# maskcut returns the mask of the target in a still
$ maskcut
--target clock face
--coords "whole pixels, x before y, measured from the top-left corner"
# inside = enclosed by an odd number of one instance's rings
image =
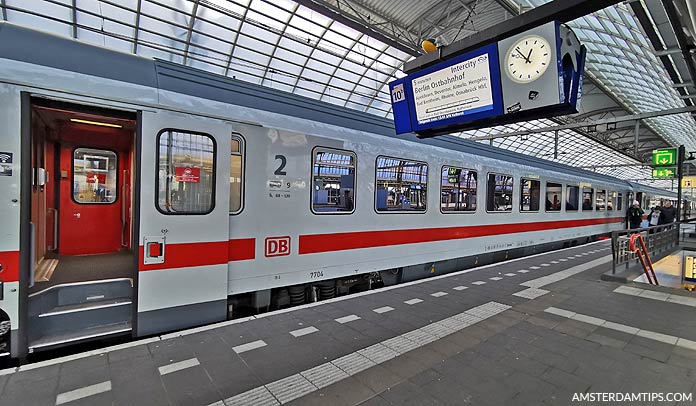
[[[542,76],[549,66],[551,62],[551,51],[549,42],[545,39],[537,35],[532,35],[523,38],[512,45],[506,55],[505,64],[508,77],[515,82],[520,83],[530,83]]]

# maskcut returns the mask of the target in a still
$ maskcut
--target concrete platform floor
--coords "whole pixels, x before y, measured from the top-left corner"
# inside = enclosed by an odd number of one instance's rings
[[[421,281],[347,298],[152,339],[0,372],[0,405],[278,405],[566,405],[575,403],[574,396],[602,393],[639,394],[643,392],[693,394],[696,379],[696,297],[690,293],[638,284],[630,286],[600,281],[599,276],[609,268],[610,252],[606,241]],[[672,401],[639,403],[667,405],[694,403]]]

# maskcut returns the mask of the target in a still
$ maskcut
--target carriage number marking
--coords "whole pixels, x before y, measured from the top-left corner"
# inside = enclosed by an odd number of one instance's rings
[[[277,175],[286,175],[287,173],[283,170],[287,164],[287,160],[285,156],[281,154],[277,154],[279,155],[275,155],[275,160],[279,160],[281,161],[279,167],[275,170],[274,174]]]
[[[323,277],[323,271],[314,271],[310,272],[310,278],[316,278]]]

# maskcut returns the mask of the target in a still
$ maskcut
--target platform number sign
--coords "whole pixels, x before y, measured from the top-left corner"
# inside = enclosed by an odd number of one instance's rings
[[[659,149],[653,150],[652,161],[653,166],[673,166],[677,164],[677,148],[668,148],[664,149]]]
[[[682,179],[682,187],[685,188],[696,188],[696,176],[684,176]]]
[[[404,86],[402,82],[393,87],[392,92],[391,90],[392,103],[396,103],[405,100]]]

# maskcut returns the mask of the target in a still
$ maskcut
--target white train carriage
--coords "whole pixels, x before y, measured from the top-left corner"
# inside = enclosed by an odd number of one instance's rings
[[[16,357],[69,343],[119,334],[142,336],[224,320],[245,307],[256,311],[331,297],[374,284],[390,284],[587,241],[623,227],[627,201],[659,192],[616,179],[450,137],[419,141],[412,137],[396,138],[389,120],[174,64],[117,53],[0,22],[0,267],[1,351]]]

